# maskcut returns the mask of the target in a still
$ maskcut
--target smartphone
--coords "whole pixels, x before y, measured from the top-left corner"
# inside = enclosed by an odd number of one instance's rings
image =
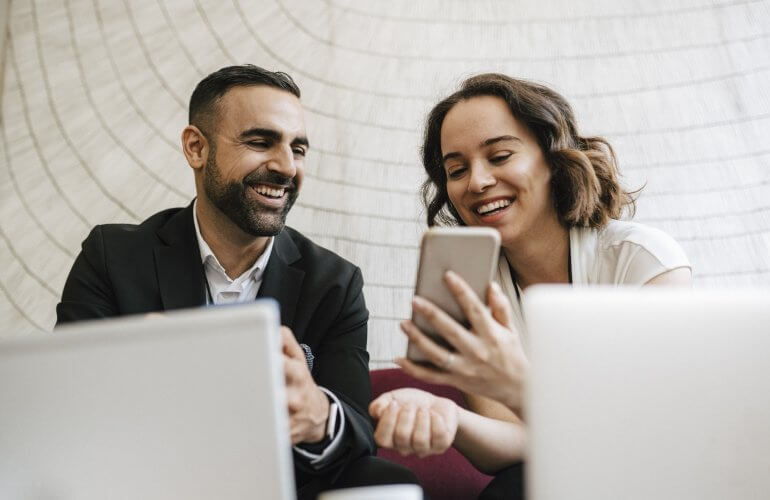
[[[446,271],[452,270],[465,280],[482,301],[486,303],[486,290],[493,277],[498,262],[500,249],[500,237],[498,231],[485,227],[454,227],[450,228],[432,228],[425,233],[422,239],[420,257],[414,294],[431,301],[460,323],[468,327],[468,323],[459,305],[445,283],[443,278]],[[439,344],[452,350],[450,345],[437,334],[423,317],[413,311],[412,320],[420,330],[430,336]],[[407,358],[415,362],[429,363],[420,350],[410,341],[407,348]]]

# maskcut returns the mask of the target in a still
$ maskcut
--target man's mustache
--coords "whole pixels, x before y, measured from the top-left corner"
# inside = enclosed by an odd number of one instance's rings
[[[296,190],[296,184],[294,179],[273,171],[257,170],[247,175],[243,180],[244,184],[251,186],[259,184],[268,184],[279,187],[282,187],[289,190]]]

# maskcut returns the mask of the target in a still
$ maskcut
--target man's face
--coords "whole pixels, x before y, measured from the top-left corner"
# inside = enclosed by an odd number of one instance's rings
[[[206,165],[203,170],[203,187],[206,198],[242,230],[253,236],[273,236],[283,229],[286,216],[298,195],[304,172],[304,159],[308,149],[303,114],[299,99],[289,92],[266,86],[233,87],[220,99],[214,121],[210,128],[210,147]]]

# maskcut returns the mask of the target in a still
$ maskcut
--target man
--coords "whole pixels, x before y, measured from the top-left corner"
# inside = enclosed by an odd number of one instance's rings
[[[188,207],[164,210],[138,225],[98,225],[85,240],[64,287],[61,303],[57,307],[57,323],[231,302],[245,302],[260,297],[273,297],[280,303],[288,407],[299,498],[311,498],[324,489],[371,484],[416,482],[409,471],[371,456],[375,450],[371,424],[366,411],[370,396],[366,343],[368,313],[363,299],[361,271],[354,265],[316,245],[296,231],[285,226],[285,218],[301,189],[305,157],[309,148],[298,87],[289,76],[249,65],[226,67],[201,80],[190,99],[189,124],[182,132],[182,149],[194,174],[197,197]]]

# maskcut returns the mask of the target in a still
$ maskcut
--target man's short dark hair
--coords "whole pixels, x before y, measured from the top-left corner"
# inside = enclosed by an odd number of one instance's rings
[[[211,131],[212,120],[216,115],[218,100],[232,88],[238,86],[269,86],[287,91],[300,98],[300,89],[288,74],[281,72],[273,72],[251,64],[224,67],[206,77],[198,83],[191,96],[189,107],[189,123],[199,128],[207,137]]]

